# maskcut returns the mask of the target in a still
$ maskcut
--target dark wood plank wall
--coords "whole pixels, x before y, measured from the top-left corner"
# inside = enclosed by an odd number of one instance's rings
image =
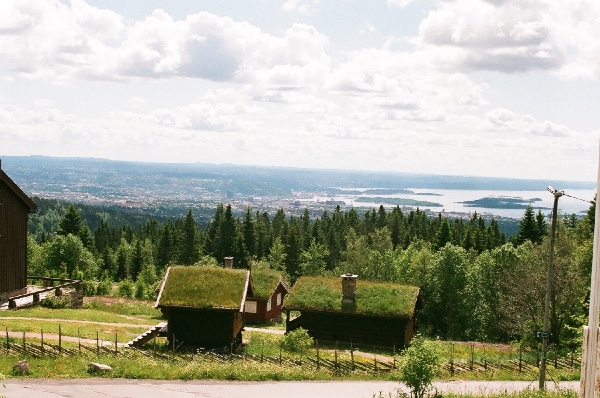
[[[229,347],[231,343],[234,343],[236,337],[241,331],[243,327],[242,315],[239,311],[235,310],[201,309],[169,307],[167,312],[168,322],[168,339],[172,344],[173,334],[176,342],[182,342],[186,345],[208,347]]]
[[[27,283],[27,224],[29,208],[27,206],[4,181],[0,180],[0,293],[5,293],[14,291],[25,288]]]
[[[402,348],[409,342],[412,335],[413,321],[408,319],[396,317],[380,317],[364,315],[358,315],[339,313],[330,313],[314,312],[303,310],[301,315],[289,323],[286,327],[288,331],[301,327],[307,330],[312,337],[318,340],[352,342]]]

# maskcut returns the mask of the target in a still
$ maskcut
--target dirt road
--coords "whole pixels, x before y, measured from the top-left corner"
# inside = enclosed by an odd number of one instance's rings
[[[388,397],[388,393],[395,395],[396,389],[400,388],[400,384],[396,382],[327,381],[323,382],[235,382],[202,380],[194,381],[167,381],[147,380],[95,379],[10,379],[5,381],[6,388],[0,389],[0,393],[9,398],[108,398],[189,398],[196,397],[219,398],[279,398],[283,397],[288,398],[332,398],[336,397],[351,398],[366,398],[379,397],[380,391],[383,397]],[[504,392],[512,392],[528,389],[537,389],[537,381],[525,382],[505,381],[501,382],[457,381],[434,383],[439,392],[474,393],[483,395]],[[578,390],[579,382],[561,382],[560,386],[549,383],[547,389],[556,388]]]

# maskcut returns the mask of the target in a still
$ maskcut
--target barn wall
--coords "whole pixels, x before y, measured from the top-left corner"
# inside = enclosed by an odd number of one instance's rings
[[[336,313],[323,313],[303,311],[299,317],[288,323],[287,327],[288,331],[301,327],[307,330],[312,337],[318,340],[351,342],[401,348],[410,342],[412,335],[412,321],[404,318],[382,317]]]
[[[29,209],[26,204],[0,179],[0,294],[4,299],[8,292],[18,293],[27,287],[27,222]]]
[[[235,342],[236,337],[243,327],[242,315],[239,311],[231,310],[210,310],[178,308],[169,308],[167,313],[168,319],[168,339],[172,344],[173,334],[177,342],[182,342],[187,345],[206,347],[230,347],[231,343]]]

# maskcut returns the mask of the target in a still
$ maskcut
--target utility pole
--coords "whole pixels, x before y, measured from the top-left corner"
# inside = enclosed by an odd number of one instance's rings
[[[553,259],[556,227],[557,223],[558,201],[560,197],[564,195],[564,191],[559,191],[548,185],[547,190],[554,195],[554,202],[552,216],[551,233],[550,244],[547,268],[547,281],[545,301],[544,311],[543,328],[541,335],[542,339],[542,351],[539,374],[539,389],[544,391],[545,387],[546,361],[546,356],[549,333],[549,321],[550,303],[552,294],[553,264]]]

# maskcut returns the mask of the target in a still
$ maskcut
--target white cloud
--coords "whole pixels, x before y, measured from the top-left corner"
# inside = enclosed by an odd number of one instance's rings
[[[319,0],[288,0],[283,4],[282,9],[287,12],[292,12],[300,14],[309,15],[315,13],[317,9],[317,7],[320,2]]]
[[[403,8],[419,0],[387,0],[387,6],[391,8]]]

